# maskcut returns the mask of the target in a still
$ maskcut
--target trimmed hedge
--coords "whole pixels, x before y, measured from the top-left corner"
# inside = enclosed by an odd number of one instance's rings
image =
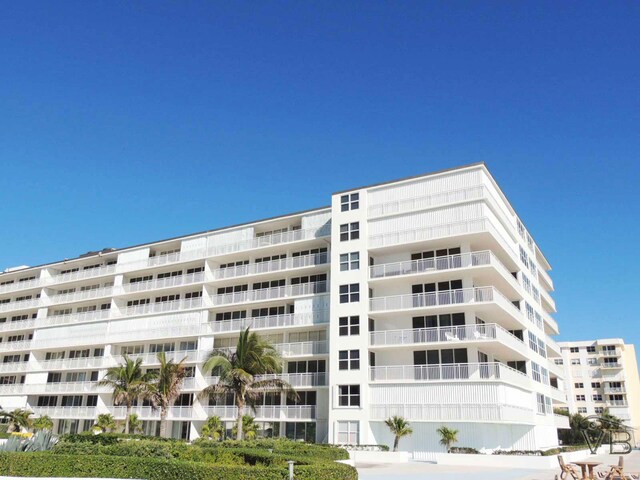
[[[112,433],[93,434],[95,433],[88,431],[77,434],[67,434],[60,436],[60,441],[72,443],[88,443],[104,445],[109,445],[116,444],[122,441],[129,440],[150,440],[158,442],[177,443],[187,443],[183,441],[171,438],[132,434]]]
[[[294,441],[282,438],[275,439],[263,439],[252,441],[242,441],[228,440],[219,442],[203,439],[199,439],[194,441],[193,445],[203,448],[213,448],[218,449],[222,448],[235,450],[239,449],[246,450],[260,451],[271,450],[274,454],[278,454],[297,457],[310,457],[306,461],[326,461],[345,460],[349,459],[349,454],[345,449],[337,446],[326,444],[312,444]]]
[[[135,478],[149,480],[226,480],[230,478],[237,480],[281,480],[287,477],[287,467],[270,468],[262,467],[223,465],[212,465],[195,462],[149,458],[122,457],[103,455],[59,455],[48,453],[6,453],[0,453],[0,474],[9,476],[60,477]],[[326,480],[357,480],[357,470],[347,465],[335,463],[317,463],[317,464],[295,467],[296,480],[315,480],[319,478]]]

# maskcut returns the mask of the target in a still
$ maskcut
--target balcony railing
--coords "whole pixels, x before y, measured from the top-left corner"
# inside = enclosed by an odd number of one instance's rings
[[[189,350],[175,350],[177,351],[165,352],[166,361],[178,362],[186,358],[185,362],[190,363],[206,360],[209,351]],[[156,365],[160,363],[157,357],[157,353],[151,352],[147,352],[149,353],[135,354],[128,355],[132,359],[141,358],[144,365]],[[118,359],[122,358],[123,353],[118,353],[113,355]]]
[[[377,217],[433,207],[446,204],[479,199],[485,197],[485,187],[480,185],[467,188],[400,200],[370,205],[368,209],[368,213],[369,217]]]
[[[288,373],[265,375],[255,377],[255,380],[260,380],[279,379],[289,383],[292,387],[297,388],[308,387],[323,386],[327,386],[327,374],[324,372],[318,372],[316,373]]]
[[[370,381],[375,382],[402,382],[407,381],[420,382],[463,381],[467,380],[480,382],[491,381],[504,381],[526,388],[530,388],[529,378],[524,373],[500,363],[495,362],[491,363],[469,363],[426,365],[398,365],[370,367]]]
[[[605,401],[607,405],[616,406],[628,406],[628,402],[625,400],[615,400],[607,399]]]
[[[149,268],[202,259],[206,257],[206,250],[202,249],[194,249],[160,255],[134,260],[120,264],[119,264],[121,271],[128,271]]]
[[[487,404],[386,404],[384,405],[370,405],[371,418],[375,420],[385,420],[393,416],[399,416],[412,421],[455,421],[494,422],[522,422],[533,423],[535,416],[535,412],[528,408],[513,405]]]
[[[168,419],[188,419],[196,417],[194,410],[192,406],[173,406],[168,408]],[[160,419],[160,408],[146,407],[139,407],[133,407],[131,414],[137,414],[140,419]],[[116,419],[124,419],[126,415],[126,407],[120,406],[111,406],[106,408]]]
[[[116,264],[111,265],[105,265],[100,267],[83,270],[56,275],[52,278],[52,282],[56,283],[60,283],[80,280],[92,278],[105,275],[114,274],[116,271]]]
[[[48,316],[44,318],[38,319],[38,327],[51,326],[64,325],[76,323],[95,321],[107,319],[111,316],[111,310],[107,309],[105,310],[97,310],[86,312],[76,313],[61,315],[56,315]]]
[[[75,302],[110,296],[113,294],[113,286],[105,287],[88,290],[71,292],[53,295],[49,297],[51,304],[57,304]]]
[[[521,319],[521,311],[516,308],[507,298],[494,287],[488,286],[486,287],[476,287],[428,293],[411,294],[380,297],[375,297],[370,299],[370,310],[374,312],[379,311],[386,311],[416,309],[443,306],[478,303],[495,302],[515,316]]]
[[[58,393],[90,393],[107,392],[109,387],[98,387],[97,382],[85,381],[79,382],[57,382],[33,384],[29,384],[25,383],[0,385],[0,394],[10,394],[14,393],[31,394]]]
[[[39,287],[45,285],[46,283],[44,279],[38,278],[34,278],[36,279],[26,280],[21,282],[16,280],[14,283],[2,285],[0,287],[0,294],[2,294],[16,291]]]
[[[198,298],[185,299],[163,302],[151,303],[140,305],[126,307],[123,313],[126,316],[131,316],[155,313],[161,313],[171,311],[197,308],[201,308],[204,300],[199,296]]]
[[[602,362],[601,364],[601,368],[607,369],[611,369],[622,368],[622,364],[618,362]]]
[[[295,406],[276,405],[272,406],[257,406],[255,413],[248,408],[245,413],[254,417],[259,420],[311,420],[315,419],[316,413],[316,406],[295,405]],[[234,406],[208,406],[203,409],[210,416],[216,415],[225,420],[237,418],[237,408]]]
[[[110,357],[102,356],[104,357],[88,357],[68,358],[45,360],[38,362],[41,368],[47,370],[93,368],[101,368],[115,364],[114,360]]]
[[[20,340],[22,341],[4,342],[0,342],[0,352],[17,351],[21,350],[23,351],[32,349],[33,344],[33,340]]]
[[[307,240],[326,237],[330,235],[331,231],[330,225],[326,225],[320,228],[302,229],[286,231],[226,244],[208,247],[207,256],[211,256],[227,254],[247,250]]]
[[[599,353],[603,356],[606,357],[615,357],[620,356],[620,352],[616,349],[617,350],[603,350]]]
[[[520,339],[509,332],[498,324],[476,324],[470,325],[413,329],[391,330],[375,331],[370,333],[370,345],[374,346],[383,345],[399,345],[448,342],[473,341],[501,340],[506,343],[508,342],[518,348],[524,346],[524,342]]]
[[[204,281],[204,272],[197,272],[197,273],[150,280],[142,282],[127,283],[122,286],[124,292],[129,293],[172,287],[187,285]]]
[[[0,364],[0,373],[15,372],[23,372],[31,369],[31,364],[27,361],[22,362],[16,362],[4,363]]]
[[[4,331],[21,330],[34,328],[37,325],[38,321],[37,319],[27,319],[29,320],[11,321],[7,321],[0,324],[0,331]]]
[[[79,406],[77,407],[34,407],[32,408],[35,414],[39,416],[44,416],[46,415],[52,418],[69,418],[73,419],[84,418],[90,419],[97,418],[98,411],[96,407]]]
[[[215,306],[222,305],[249,302],[253,302],[292,297],[315,294],[326,293],[328,290],[328,282],[323,281],[319,282],[313,282],[269,288],[244,291],[214,295],[212,297],[212,301]]]
[[[0,312],[29,309],[36,308],[41,305],[41,298],[33,298],[19,301],[14,301],[0,304]]]
[[[244,265],[239,265],[215,270],[213,273],[215,280],[222,279],[239,277],[249,275],[253,275],[272,272],[299,268],[310,267],[318,265],[327,264],[329,260],[328,253],[317,254],[280,259],[266,262],[253,263]]]
[[[322,355],[328,353],[328,348],[327,341],[309,341],[307,342],[278,343],[273,345],[280,354],[284,357],[293,357],[313,355]],[[216,350],[231,353],[235,352],[236,347],[216,347]]]
[[[385,278],[431,272],[474,267],[493,265],[511,280],[515,282],[515,280],[509,271],[491,251],[483,251],[473,252],[429,258],[399,262],[375,265],[369,267],[369,274],[371,279]]]
[[[626,388],[624,387],[607,387],[605,386],[604,390],[605,394],[615,394],[626,393]]]
[[[254,330],[258,329],[279,328],[320,324],[326,324],[329,320],[328,310],[318,310],[320,311],[277,315],[256,317],[219,321],[211,321],[210,323],[214,332],[221,332],[240,331],[250,326]]]

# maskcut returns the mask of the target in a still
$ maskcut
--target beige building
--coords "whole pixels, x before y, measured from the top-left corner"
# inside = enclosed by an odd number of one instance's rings
[[[614,338],[589,341],[567,342],[559,342],[563,357],[555,359],[556,364],[564,366],[567,398],[567,407],[570,412],[591,415],[601,414],[607,407],[610,413],[622,419],[626,425],[631,426],[635,431],[635,442],[640,442],[640,383],[634,344],[625,344],[623,340]]]

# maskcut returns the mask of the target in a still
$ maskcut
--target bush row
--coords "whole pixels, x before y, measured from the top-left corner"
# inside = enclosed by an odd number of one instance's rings
[[[112,433],[104,433],[97,435],[90,431],[89,431],[77,434],[65,434],[60,437],[60,441],[72,443],[88,443],[106,445],[116,444],[124,440],[151,440],[159,442],[178,443],[185,443],[185,442],[177,439],[161,437],[132,434]]]
[[[223,480],[231,478],[235,480],[281,480],[287,476],[287,467],[268,468],[255,466],[215,465],[188,461],[147,458],[123,457],[103,455],[54,455],[47,453],[0,453],[0,475],[13,476],[53,477],[142,478],[149,480]],[[298,466],[295,470],[297,480],[314,480],[320,478],[324,480],[357,480],[357,470],[347,465],[335,463],[317,463],[317,464]]]
[[[518,456],[516,455],[529,456],[551,456],[563,453],[586,449],[589,448],[585,445],[575,445],[571,446],[559,447],[546,450],[494,450],[491,455],[511,455]],[[451,447],[450,453],[461,454],[481,454],[481,452],[474,448],[470,447]]]
[[[298,442],[283,438],[278,438],[274,439],[263,439],[251,441],[243,441],[227,440],[219,442],[203,439],[198,439],[193,444],[204,448],[259,449],[271,450],[274,453],[278,454],[300,456],[309,456],[319,460],[333,461],[349,459],[349,454],[345,449],[334,445],[324,444],[313,444]]]

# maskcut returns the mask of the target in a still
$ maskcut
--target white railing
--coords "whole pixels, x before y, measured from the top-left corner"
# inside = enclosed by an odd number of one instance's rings
[[[93,368],[100,368],[106,366],[110,366],[115,363],[112,357],[102,356],[104,357],[89,357],[67,358],[44,360],[38,362],[41,368],[46,370],[59,369],[70,369]]]
[[[39,319],[38,320],[38,327],[64,325],[75,323],[94,321],[106,319],[111,316],[111,310],[107,309],[105,310],[97,310],[86,312],[76,313],[61,315],[54,315]]]
[[[53,295],[49,297],[51,304],[57,304],[81,301],[103,297],[110,296],[113,294],[113,285],[108,287],[105,287],[86,290]]]
[[[193,377],[188,377],[183,380],[182,386],[182,390],[199,390],[200,388],[199,381],[198,383],[197,378]]]
[[[480,185],[462,189],[443,192],[435,194],[376,204],[370,205],[368,209],[368,213],[369,217],[377,217],[415,210],[423,209],[446,204],[480,199],[484,197],[486,190],[484,186]]]
[[[53,276],[52,281],[55,283],[61,283],[66,282],[86,279],[115,273],[116,269],[116,265],[114,264],[112,265],[106,265],[99,267],[83,270],[79,270],[75,272],[71,272],[57,275]]]
[[[209,247],[207,251],[207,256],[219,255],[282,244],[314,239],[329,236],[331,233],[330,225],[326,225],[320,228],[302,229],[286,231],[240,241],[227,244]]]
[[[35,414],[39,416],[43,416],[46,415],[52,418],[70,418],[74,419],[81,418],[90,418],[88,419],[97,418],[98,411],[96,407],[79,406],[75,407],[57,407],[34,407],[32,408]]]
[[[169,419],[191,418],[195,417],[193,406],[173,406],[168,408],[167,417]],[[160,408],[146,407],[137,406],[132,408],[132,414],[135,414],[142,419],[160,419]],[[123,419],[126,415],[126,407],[120,406],[111,406],[106,408],[116,419]]]
[[[119,264],[121,271],[128,271],[146,268],[155,267],[194,260],[203,259],[206,255],[206,250],[202,249],[196,249],[192,250],[187,250],[179,252],[174,252],[162,255],[133,260]]]
[[[324,253],[280,259],[265,262],[253,263],[244,265],[240,265],[213,270],[214,279],[220,279],[233,278],[242,276],[259,274],[292,269],[308,267],[326,264],[329,262],[329,255],[327,251]]]
[[[604,392],[609,394],[626,393],[626,388],[622,387],[605,387],[604,390]]]
[[[22,341],[6,342],[0,342],[0,352],[12,351],[23,350],[30,350],[33,345],[33,340],[20,340]]]
[[[501,326],[497,324],[475,324],[469,325],[412,329],[389,330],[375,331],[370,333],[370,345],[403,345],[419,343],[429,343],[473,341],[499,340],[505,342],[515,342],[516,347],[524,347],[524,342],[509,332]]]
[[[124,292],[131,293],[149,290],[186,285],[204,281],[204,272],[199,272],[190,274],[150,280],[148,281],[129,283],[122,285]]]
[[[625,400],[617,400],[607,399],[605,401],[607,405],[616,406],[628,406],[628,402]]]
[[[21,282],[19,281],[14,281],[14,283],[2,285],[0,287],[0,294],[21,290],[32,288],[36,288],[45,285],[46,282],[41,278],[34,278],[36,279],[26,280]]]
[[[603,368],[607,369],[608,368],[612,369],[617,368],[622,368],[622,364],[618,362],[604,362],[600,364],[601,368]]]
[[[489,286],[484,287],[476,287],[428,293],[410,294],[370,298],[370,311],[402,310],[473,303],[496,302],[503,308],[519,318],[521,317],[521,312],[500,292],[495,287]]]
[[[190,309],[197,308],[201,308],[203,301],[202,297],[197,298],[183,299],[164,302],[151,303],[140,305],[126,307],[123,312],[125,316],[130,316],[154,313],[159,313],[176,310]]]
[[[71,392],[85,393],[98,392],[105,392],[109,391],[109,387],[99,387],[97,381],[80,381],[76,382],[63,382],[29,385],[33,392],[58,392],[62,393]]]
[[[0,385],[0,395],[4,395],[17,394],[25,393],[27,390],[24,383],[15,383],[13,384],[4,384]]]
[[[369,267],[369,274],[371,279],[385,278],[399,276],[416,274],[437,271],[492,265],[501,270],[503,274],[508,275],[511,279],[515,280],[509,271],[492,252],[488,251],[483,251],[473,252],[407,261],[375,265]]]
[[[281,328],[286,327],[324,324],[329,322],[329,314],[328,310],[318,310],[320,311],[277,315],[218,321],[211,321],[210,323],[214,332],[220,332],[239,331],[249,327],[253,329]]]
[[[324,372],[317,372],[315,373],[286,373],[256,376],[254,379],[258,381],[263,380],[277,379],[285,381],[295,388],[321,386],[327,386],[327,374]]]
[[[547,271],[542,268],[538,268],[538,271],[537,269],[539,275],[552,290],[553,290],[554,286],[553,282]],[[544,285],[543,288],[544,290]]]
[[[420,382],[461,381],[465,380],[482,382],[489,381],[503,381],[527,388],[531,385],[526,374],[500,363],[492,362],[490,363],[469,363],[426,365],[395,365],[370,367],[370,381],[375,382],[387,382],[410,381]]]
[[[11,321],[7,321],[3,323],[0,323],[0,331],[10,331],[15,330],[30,329],[36,326],[37,322],[37,319],[27,319],[29,320]]]
[[[298,296],[324,293],[328,292],[328,282],[323,281],[319,282],[313,282],[291,285],[229,293],[213,295],[211,298],[214,306],[247,302],[252,302],[291,297]]]
[[[209,353],[208,351],[190,350],[177,350],[175,351],[165,352],[166,361],[172,360],[178,362],[184,359],[186,363],[191,363],[205,360]],[[160,363],[157,357],[157,353],[149,352],[148,353],[127,355],[132,359],[141,358],[144,365],[155,365]],[[122,357],[122,353],[113,354],[119,361]]]
[[[23,372],[31,369],[31,364],[27,361],[22,362],[16,362],[4,363],[0,364],[0,373],[15,372]]]
[[[328,348],[327,341],[310,341],[306,342],[279,343],[273,345],[278,352],[285,358],[290,357],[313,355],[320,355],[328,353]],[[229,353],[234,353],[237,347],[217,347],[216,350]]]
[[[275,419],[287,420],[298,419],[315,419],[316,407],[312,406],[299,405],[293,406],[276,405],[272,406],[257,406],[254,413],[250,408],[245,409],[245,414],[253,416],[257,419],[264,419],[268,420]],[[233,419],[237,418],[237,408],[234,406],[208,406],[203,408],[209,416],[218,416],[222,419]]]
[[[384,405],[370,405],[371,418],[375,420],[384,420],[396,415],[412,421],[459,421],[492,422],[496,421],[513,422],[519,421],[533,423],[535,412],[528,408],[518,406],[497,404],[386,404]]]
[[[214,332],[209,324],[192,324],[190,325],[176,325],[157,328],[141,328],[134,330],[110,331],[107,336],[107,340],[112,343],[116,343],[149,339],[174,338],[190,336],[210,335]]]
[[[14,301],[0,304],[0,312],[15,310],[20,310],[29,309],[40,306],[41,302],[41,298],[34,298],[18,301]]]
[[[617,350],[603,350],[599,353],[603,356],[608,357],[615,357],[620,356],[620,352],[616,349]]]

